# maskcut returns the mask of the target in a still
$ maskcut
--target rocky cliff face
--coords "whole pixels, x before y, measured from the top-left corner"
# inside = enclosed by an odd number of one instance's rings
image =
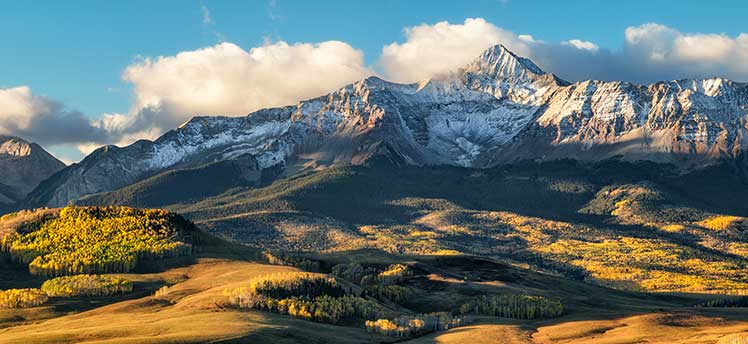
[[[249,156],[253,157],[259,169],[278,167],[290,169],[316,168],[337,164],[360,164],[375,156],[382,156],[401,164],[424,165],[442,164],[480,168],[524,158],[553,159],[557,158],[600,159],[616,156],[674,163],[686,167],[701,166],[717,159],[734,156],[748,147],[748,85],[722,79],[688,80],[662,82],[646,86],[620,82],[585,81],[571,84],[543,71],[527,59],[517,56],[500,45],[488,50],[467,66],[450,74],[415,84],[398,84],[371,77],[321,97],[301,102],[294,106],[261,110],[242,118],[197,117],[153,142],[141,141],[125,148],[103,147],[78,164],[72,166],[35,191],[35,199],[42,204],[56,206],[87,194],[116,189],[168,169]]]
[[[43,180],[65,167],[63,163],[52,156],[38,145],[16,137],[0,136],[0,203],[7,205],[18,201],[23,198]]]

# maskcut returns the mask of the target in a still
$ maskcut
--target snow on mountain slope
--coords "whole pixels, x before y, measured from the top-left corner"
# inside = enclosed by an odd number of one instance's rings
[[[470,167],[488,167],[513,159],[570,157],[584,159],[600,159],[618,155],[628,158],[672,162],[687,161],[693,157],[703,160],[735,155],[748,146],[748,89],[747,85],[720,79],[670,81],[644,86],[621,82],[585,81],[571,84],[543,71],[528,59],[517,56],[499,44],[489,49],[464,68],[417,84],[399,84],[371,77],[344,87],[327,95],[301,102],[294,106],[261,110],[240,118],[218,117],[197,117],[153,142],[141,141],[125,148],[103,147],[78,164],[70,167],[35,193],[36,203],[53,206],[64,204],[83,195],[116,189],[167,169],[191,166],[229,159],[253,159],[258,170],[297,163],[315,167],[337,164],[360,164],[375,156],[384,156],[397,163],[419,165],[443,164]]]
[[[528,156],[530,146],[547,158],[567,156],[572,146],[578,158],[602,158],[618,155],[631,159],[644,159],[667,162],[703,165],[718,158],[733,157],[748,147],[746,134],[748,119],[748,89],[746,85],[721,79],[662,81],[648,86],[643,86],[620,82],[585,81],[559,88],[548,100],[532,126],[528,127],[522,137],[517,137],[511,147],[502,147],[504,157]]]

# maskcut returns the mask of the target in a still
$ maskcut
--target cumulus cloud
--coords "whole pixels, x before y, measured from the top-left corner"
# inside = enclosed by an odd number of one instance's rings
[[[80,112],[66,109],[61,103],[46,97],[33,94],[32,90],[26,86],[10,88],[0,88],[0,134],[18,136],[45,145],[56,145],[69,143],[90,142],[101,142],[108,139],[108,133],[94,124]]]
[[[640,73],[645,73],[660,78],[707,77],[715,76],[726,77],[741,81],[748,81],[748,34],[742,33],[735,37],[731,37],[724,34],[683,33],[675,29],[658,24],[652,23],[626,29],[624,52],[625,58],[633,64],[632,68],[637,67]]]
[[[593,51],[597,51],[599,50],[599,46],[594,43],[589,41],[585,41],[577,39],[574,39],[570,40],[561,42],[562,45],[566,45],[571,46],[577,49],[584,50]]]
[[[468,18],[461,24],[451,24],[445,21],[432,25],[424,24],[405,29],[406,42],[402,43],[395,42],[383,47],[379,62],[385,74],[390,80],[402,82],[415,82],[439,74],[450,72],[465,65],[477,57],[486,49],[500,42],[512,49],[517,49],[516,53],[526,53],[525,40],[532,40],[532,36],[525,36],[521,38],[509,31],[500,28],[480,18]]]
[[[405,43],[392,43],[383,47],[379,62],[387,78],[402,82],[415,82],[437,75],[454,71],[468,64],[488,48],[497,44],[502,44],[515,53],[530,58],[544,68],[565,77],[572,79],[583,79],[597,74],[611,68],[611,63],[601,58],[607,53],[599,54],[600,48],[592,42],[574,39],[555,44],[536,39],[532,35],[515,33],[492,24],[481,18],[468,18],[462,23],[452,24],[445,21],[431,25],[423,24],[405,29]],[[588,64],[589,60],[599,60],[594,62],[592,67]]]
[[[384,46],[379,62],[386,76],[391,79],[403,82],[413,82],[458,69],[468,63],[488,47],[501,43],[517,54],[530,58],[545,70],[572,81],[587,79],[622,80],[642,83],[687,77],[698,78],[720,76],[742,81],[748,80],[748,34],[742,33],[735,37],[719,34],[689,34],[658,24],[647,24],[626,29],[622,47],[613,51],[601,48],[593,42],[577,39],[571,39],[557,43],[551,43],[536,39],[529,34],[517,34],[479,18],[470,18],[461,23],[440,22],[432,25],[424,24],[405,29],[405,42],[397,42]]]
[[[319,96],[374,73],[365,64],[362,52],[343,42],[329,41],[317,44],[291,44],[281,41],[246,50],[228,42],[198,50],[182,52],[173,56],[140,59],[125,69],[121,78],[133,86],[134,102],[129,113],[108,113],[91,119],[76,111],[67,109],[63,104],[47,97],[34,95],[28,86],[0,89],[0,134],[15,135],[49,146],[67,145],[87,154],[100,145],[111,143],[125,145],[144,138],[153,139],[196,115],[217,115],[242,116],[259,109],[293,104],[301,100]]]
[[[262,108],[289,105],[303,99],[315,97],[372,74],[371,70],[365,66],[363,52],[339,41],[329,41],[317,44],[300,43],[292,45],[282,41],[253,48],[248,51],[228,42],[198,50],[182,52],[173,56],[143,59],[125,69],[123,79],[134,86],[135,103],[133,115],[111,115],[104,119],[104,127],[121,130],[138,131],[151,128],[170,129],[196,115],[219,115],[240,116]]]

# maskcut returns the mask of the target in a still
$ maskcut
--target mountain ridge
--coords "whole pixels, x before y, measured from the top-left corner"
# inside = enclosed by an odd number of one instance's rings
[[[649,85],[589,80],[570,83],[542,70],[530,60],[516,55],[500,44],[487,50],[464,68],[420,83],[398,84],[373,76],[348,85],[336,91],[289,106],[259,110],[243,117],[199,116],[153,141],[142,140],[123,148],[108,146],[100,148],[56,177],[57,183],[48,183],[33,192],[30,202],[39,205],[59,206],[85,195],[114,190],[167,170],[250,156],[256,161],[258,170],[281,167],[288,172],[349,164],[363,164],[373,157],[382,156],[399,164],[416,165],[447,165],[482,168],[524,159],[548,160],[571,157],[584,160],[597,160],[615,157],[631,160],[647,160],[677,164],[689,169],[707,165],[717,160],[736,156],[748,147],[748,85],[719,78],[659,82]]]

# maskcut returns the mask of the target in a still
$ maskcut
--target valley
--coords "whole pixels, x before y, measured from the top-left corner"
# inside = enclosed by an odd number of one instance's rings
[[[251,251],[240,247],[228,255],[224,246],[204,249],[190,265],[170,268],[162,272],[115,275],[132,280],[136,289],[129,295],[114,297],[59,299],[41,307],[2,311],[0,341],[5,343],[28,342],[48,343],[69,342],[163,343],[168,342],[196,343],[200,342],[239,343],[265,342],[294,343],[299,341],[359,343],[366,342],[401,342],[402,338],[371,334],[355,323],[330,325],[262,311],[238,310],[222,305],[224,289],[243,285],[252,277],[295,271],[295,267],[271,265],[261,259],[253,260]],[[586,343],[617,342],[634,336],[639,340],[657,343],[687,342],[696,343],[733,343],[728,340],[748,331],[742,309],[693,307],[703,296],[683,294],[676,295],[621,292],[502,265],[478,258],[399,257],[375,251],[355,251],[315,257],[329,264],[354,261],[364,264],[401,262],[427,268],[402,284],[415,291],[415,297],[404,306],[388,306],[402,312],[422,312],[445,309],[449,305],[443,300],[456,300],[480,293],[526,292],[562,299],[566,308],[564,316],[548,320],[524,320],[476,316],[467,325],[415,338],[412,343],[449,343],[476,339],[488,343]]]

